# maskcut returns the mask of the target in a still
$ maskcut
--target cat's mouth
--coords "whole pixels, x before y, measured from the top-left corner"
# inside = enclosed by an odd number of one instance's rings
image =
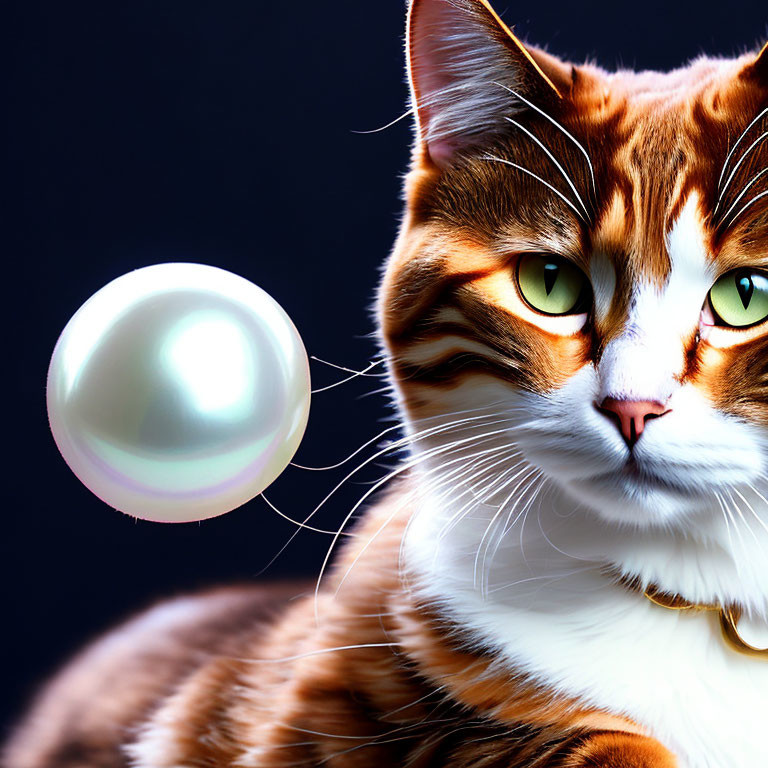
[[[671,480],[656,473],[650,468],[639,463],[634,456],[630,456],[622,467],[604,473],[600,473],[592,477],[587,481],[601,486],[619,489],[629,486],[638,491],[663,491],[669,493],[691,495],[691,490],[690,486]]]
[[[630,456],[626,463],[619,471],[619,475],[623,477],[631,480],[639,485],[673,491],[682,492],[688,490],[680,484],[661,477],[648,469],[642,466],[635,460],[634,456]]]

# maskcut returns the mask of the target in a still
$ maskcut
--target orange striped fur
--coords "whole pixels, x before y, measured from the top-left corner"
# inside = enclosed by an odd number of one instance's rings
[[[489,650],[480,648],[432,606],[413,604],[398,574],[399,543],[410,511],[407,506],[378,536],[374,536],[392,510],[408,496],[405,485],[391,493],[368,513],[359,542],[373,540],[334,598],[339,580],[360,552],[348,546],[315,606],[311,593],[290,601],[290,589],[241,588],[182,599],[115,630],[88,650],[52,683],[6,752],[7,768],[134,766],[211,768],[232,765],[284,768],[291,766],[451,766],[604,765],[589,759],[609,749],[601,745],[606,728],[626,739],[643,758],[626,766],[652,766],[646,756],[660,757],[666,752],[629,721],[562,698],[500,667]],[[279,618],[266,627],[263,617],[278,610]],[[545,754],[553,756],[550,762],[532,763]]]

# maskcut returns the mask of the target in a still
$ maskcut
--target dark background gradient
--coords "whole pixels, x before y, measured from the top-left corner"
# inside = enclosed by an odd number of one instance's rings
[[[163,525],[135,521],[107,507],[78,482],[59,455],[48,430],[44,393],[47,364],[58,334],[79,305],[108,281],[134,268],[166,261],[195,261],[223,267],[251,279],[275,297],[292,316],[311,355],[359,368],[376,354],[370,313],[379,269],[396,234],[400,208],[400,177],[407,165],[411,123],[406,120],[380,133],[358,134],[390,122],[404,111],[406,102],[402,56],[403,0],[265,2],[261,0],[102,0],[93,3],[19,0],[3,13],[11,39],[3,96],[8,193],[3,204],[4,302],[8,308],[4,376],[8,388],[5,438],[12,457],[4,475],[7,490],[0,543],[3,641],[1,725],[14,718],[39,681],[90,636],[155,598],[224,581],[255,579],[294,530],[258,500],[220,518],[199,524]],[[593,59],[607,67],[671,68],[703,53],[730,55],[764,41],[768,16],[764,3],[639,2],[570,3],[557,0],[496,6],[517,33],[575,60]],[[384,427],[391,414],[380,378],[364,378],[315,397],[308,430],[296,461],[319,466],[340,459]],[[303,517],[343,475],[342,471],[312,473],[289,468],[267,493],[276,504],[295,517]],[[329,538],[303,532],[260,579],[317,574]],[[337,525],[367,485],[360,482],[348,487],[318,520],[322,526]],[[344,375],[313,362],[314,386],[333,382]],[[384,473],[391,460],[360,475],[367,483]]]

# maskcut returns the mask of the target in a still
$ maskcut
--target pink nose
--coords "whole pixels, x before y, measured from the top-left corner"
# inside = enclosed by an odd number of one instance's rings
[[[666,406],[658,402],[650,401],[626,400],[619,400],[608,397],[597,408],[615,423],[630,448],[636,443],[643,431],[647,421],[661,416],[668,412]]]

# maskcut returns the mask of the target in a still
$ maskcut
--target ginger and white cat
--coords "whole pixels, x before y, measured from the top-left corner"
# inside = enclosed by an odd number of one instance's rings
[[[591,65],[573,66],[518,41],[484,0],[413,0],[409,13],[408,56],[417,132],[403,226],[378,294],[380,330],[410,452],[388,491],[369,508],[318,594],[288,601],[290,590],[236,589],[182,599],[158,606],[91,646],[48,686],[6,750],[5,768],[250,768],[404,766],[411,768],[745,768],[767,764],[768,658],[755,649],[768,643],[768,50],[728,60],[703,58],[673,73],[606,72]]]

